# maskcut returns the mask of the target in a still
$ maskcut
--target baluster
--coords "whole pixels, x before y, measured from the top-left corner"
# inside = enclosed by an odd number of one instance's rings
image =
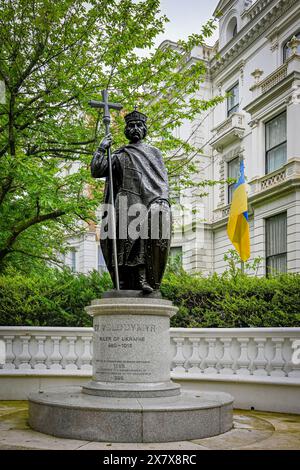
[[[268,375],[267,368],[268,362],[266,359],[265,354],[265,350],[266,338],[259,338],[255,337],[254,340],[257,346],[257,353],[256,357],[253,361],[253,366],[254,368],[253,375],[261,375],[265,376]]]
[[[77,370],[78,368],[76,362],[78,356],[77,355],[75,351],[75,346],[76,336],[67,336],[66,338],[68,342],[68,352],[65,358],[66,363],[65,368],[65,369],[72,370]]]
[[[232,374],[234,373],[233,368],[233,361],[230,350],[231,346],[232,338],[228,337],[223,337],[219,339],[223,344],[223,355],[219,362],[220,366],[219,374],[224,374],[224,375],[228,374]]]
[[[201,360],[199,354],[199,348],[200,338],[196,338],[192,337],[188,339],[192,344],[192,352],[191,356],[188,360],[188,364],[191,366],[188,370],[189,375],[190,374],[198,374],[202,372],[200,368],[200,364]]]
[[[50,369],[52,369],[57,370],[62,369],[61,360],[62,360],[62,356],[60,353],[60,341],[62,337],[60,336],[51,336],[51,340],[53,341],[53,349],[52,353],[49,358]]]
[[[272,376],[284,376],[286,375],[283,369],[285,364],[282,353],[282,349],[284,341],[284,338],[272,338],[272,342],[274,343],[275,347],[275,353],[273,358],[270,362],[271,369],[270,374]]]
[[[239,375],[250,375],[250,362],[248,354],[248,348],[249,338],[243,337],[239,337],[241,338],[237,338],[238,343],[240,343],[240,355],[237,361],[237,367],[236,374]]]
[[[208,344],[208,352],[207,356],[204,360],[204,374],[207,374],[218,373],[218,371],[216,365],[218,361],[216,355],[215,348],[216,342],[216,338],[206,338],[205,340]]]
[[[5,357],[5,362],[3,365],[3,369],[7,369],[9,370],[14,369],[16,368],[15,361],[14,363],[16,357],[13,351],[13,341],[15,337],[16,336],[4,336],[3,338],[5,342],[6,346]]]
[[[36,336],[35,338],[37,342],[38,346],[37,352],[33,359],[34,361],[34,369],[46,369],[47,367],[45,360],[46,362],[47,357],[45,353],[45,344],[46,336]]]
[[[28,335],[26,336],[20,336],[21,343],[22,345],[22,349],[20,354],[18,358],[19,365],[18,368],[21,369],[30,369],[32,368],[30,363],[31,357],[31,355],[29,351],[29,342],[31,338],[32,337]]]
[[[291,354],[291,360],[290,360],[288,365],[290,370],[288,374],[288,377],[300,378],[300,364],[299,360],[300,356],[300,353],[298,352],[300,348],[300,339],[290,338],[291,346],[292,349]]]
[[[175,372],[186,372],[184,365],[186,361],[186,360],[183,354],[183,350],[184,338],[173,338],[174,343],[175,341],[176,347],[176,352],[175,356],[172,361],[174,365],[173,370]]]
[[[83,342],[83,353],[80,358],[80,363],[81,365],[79,369],[92,371],[92,362],[91,345],[92,337],[82,336],[81,338]]]

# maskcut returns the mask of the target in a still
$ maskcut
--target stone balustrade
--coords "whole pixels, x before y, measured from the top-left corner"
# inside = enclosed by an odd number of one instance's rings
[[[33,375],[87,375],[91,375],[92,369],[92,328],[35,327],[0,327],[0,340],[5,342],[6,357],[4,364],[0,365],[0,376],[7,373],[22,374],[26,371]]]
[[[278,379],[286,381],[300,381],[300,364],[293,363],[292,359],[295,347],[300,347],[300,328],[205,328],[201,329],[197,328],[188,329],[184,328],[171,328],[172,366],[173,376],[183,378],[191,377],[200,378],[210,374],[216,377],[230,376],[236,381],[247,378],[251,381],[259,379],[272,381]]]
[[[250,188],[249,197],[251,198],[255,197],[268,190],[268,191],[273,189],[278,190],[278,186],[282,184],[287,184],[292,183],[299,178],[300,174],[300,163],[298,159],[290,159],[283,167],[259,178],[256,178],[250,181]]]
[[[295,84],[294,84],[293,80],[293,73],[299,74],[300,68],[300,55],[295,51],[285,62],[274,71],[266,77],[262,79],[258,79],[250,88],[250,92],[251,90],[255,99],[263,95],[282,83],[286,79],[290,76],[291,80],[291,90]]]
[[[174,377],[193,377],[211,374],[215,376],[229,376],[242,377],[298,379],[300,385],[300,365],[292,364],[293,346],[298,339],[300,349],[300,328],[170,328],[172,359],[172,373]],[[9,374],[18,375],[28,374],[33,375],[77,375],[90,376],[92,371],[92,328],[28,327],[0,327],[0,341],[5,343],[6,356],[4,364],[0,364],[0,376]]]
[[[170,328],[171,352],[171,378],[181,384],[184,390],[193,392],[204,391],[226,391],[235,397],[235,408],[296,413],[300,413],[299,391],[300,385],[300,366],[294,359],[300,358],[300,328],[236,328],[228,329]],[[92,328],[30,327],[0,327],[0,400],[26,400],[29,393],[69,385],[86,385],[92,374]]]

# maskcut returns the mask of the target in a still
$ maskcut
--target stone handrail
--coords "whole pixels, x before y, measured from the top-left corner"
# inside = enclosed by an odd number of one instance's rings
[[[256,380],[287,381],[300,384],[300,364],[296,364],[292,359],[295,348],[300,349],[300,328],[170,328],[172,359],[172,376],[181,378],[222,377],[239,379]],[[5,343],[6,359],[4,363],[0,365],[0,375],[61,375],[90,376],[92,371],[92,328],[34,327],[0,327],[0,341]]]

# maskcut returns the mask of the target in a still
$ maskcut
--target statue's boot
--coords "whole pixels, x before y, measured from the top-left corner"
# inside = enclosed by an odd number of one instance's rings
[[[153,292],[153,288],[151,287],[147,281],[145,267],[140,267],[138,271],[138,280],[139,286],[143,292],[148,294]]]

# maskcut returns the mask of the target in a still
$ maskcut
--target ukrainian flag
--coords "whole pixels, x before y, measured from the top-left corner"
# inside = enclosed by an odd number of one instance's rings
[[[248,217],[247,197],[244,170],[244,163],[242,159],[240,163],[240,174],[238,182],[235,184],[234,188],[227,229],[228,236],[235,248],[238,252],[242,261],[246,261],[250,256],[250,235]]]

